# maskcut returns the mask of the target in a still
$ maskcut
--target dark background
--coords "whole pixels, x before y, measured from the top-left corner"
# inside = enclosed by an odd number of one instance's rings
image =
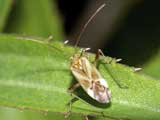
[[[159,41],[160,35],[160,12],[159,1],[155,0],[151,1],[147,0],[145,1],[136,2],[132,1],[131,4],[118,16],[122,16],[121,19],[117,19],[115,23],[118,27],[115,28],[117,29],[112,30],[112,33],[109,37],[103,37],[107,42],[101,46],[97,46],[103,49],[104,53],[109,56],[121,58],[124,60],[122,62],[126,64],[139,66],[144,64],[153,56],[158,52],[160,45],[160,39]],[[85,13],[85,8],[89,6],[91,4],[91,0],[83,0],[79,1],[71,0],[57,0],[58,6],[61,14],[63,15],[64,19],[64,24],[66,35],[71,37],[72,36],[74,36],[75,28],[77,24],[83,24],[86,22],[79,22],[83,17]],[[102,3],[106,2],[107,6],[105,7],[112,6],[112,4],[110,1],[99,1],[98,5],[99,4],[104,4]],[[90,26],[94,26],[100,22],[96,23],[93,20]],[[78,27],[78,32],[79,32],[82,27]],[[102,41],[97,39],[98,43]],[[113,4],[117,4],[116,3],[116,0],[113,0],[115,1]],[[88,16],[84,16],[89,19],[89,14]],[[81,44],[81,46],[86,46],[86,42],[85,45]],[[97,7],[95,4],[95,9],[96,11]],[[107,23],[103,25],[107,27]],[[104,33],[104,36],[108,34],[108,33]],[[104,13],[103,9],[101,12]],[[87,29],[85,34],[87,34]],[[72,38],[76,39],[75,37]],[[125,13],[125,15],[122,14]],[[99,17],[98,14],[97,17]]]

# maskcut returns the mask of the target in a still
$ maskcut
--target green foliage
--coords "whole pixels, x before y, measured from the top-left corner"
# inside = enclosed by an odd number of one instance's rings
[[[149,62],[145,64],[143,68],[144,68],[144,72],[149,75],[154,77],[158,79],[160,78],[160,72],[159,74],[160,68],[160,52],[159,52],[153,57],[152,58]]]
[[[0,32],[2,32],[6,23],[7,18],[10,10],[11,9],[12,1],[13,0],[0,0]]]
[[[62,43],[56,42],[53,43],[52,48],[45,44],[30,38],[19,37],[15,36],[1,35],[0,38],[0,80],[0,102],[1,106],[5,106],[14,107],[22,109],[31,109],[36,110],[57,112],[62,113],[66,113],[69,109],[68,103],[71,99],[71,95],[66,91],[72,84],[73,76],[72,76],[69,68],[70,62],[69,58],[73,55],[74,49],[63,45]],[[101,64],[99,69],[103,75],[105,79],[107,79],[109,83],[113,98],[110,106],[102,105],[92,100],[80,90],[75,94],[82,98],[72,104],[72,112],[79,114],[102,116],[114,118],[139,119],[143,120],[157,119],[160,117],[159,110],[160,106],[159,105],[160,96],[159,98],[160,85],[159,81],[157,81],[151,78],[141,74],[137,74],[133,72],[133,68],[130,68],[126,66],[113,62],[110,64]],[[117,81],[122,85],[129,87],[127,88],[120,88],[113,79],[113,77]],[[60,51],[56,49],[54,49],[59,47]],[[104,59],[108,60],[111,58],[106,58]]]
[[[14,118],[16,120],[53,120],[51,119],[60,120],[76,120],[74,119],[79,120],[83,120],[84,117],[82,116],[76,115],[72,115],[68,118],[64,118],[64,115],[56,113],[46,112],[38,111],[40,112],[35,111],[23,110],[21,109],[17,110],[19,109],[8,108],[4,108],[2,109],[1,107],[0,112],[1,120],[12,120]]]
[[[97,102],[93,100],[80,88],[71,96],[67,91],[70,86],[76,81],[72,75],[70,69],[70,57],[75,54],[75,49],[56,41],[64,39],[63,26],[57,7],[55,0],[38,0],[40,1],[32,0],[0,0],[0,32],[20,34],[21,35],[0,34],[0,107],[1,105],[0,114],[0,119],[5,120],[15,119],[18,120],[36,120],[34,119],[43,120],[52,120],[53,118],[57,120],[66,120],[63,115],[69,111],[69,101],[75,97],[79,99],[74,101],[72,105],[72,113],[67,120],[83,120],[85,115],[91,115],[90,120],[105,120],[120,119],[143,120],[151,120],[153,119],[158,120],[160,117],[160,84],[158,80],[160,77],[159,75],[160,55],[158,54],[147,63],[144,66],[144,71],[147,75],[140,73],[135,73],[133,68],[115,62],[115,60],[109,64],[103,62],[110,61],[111,57],[105,57],[99,67],[99,71],[103,74],[104,78],[108,81],[112,94],[112,101],[109,105],[97,103]],[[54,42],[49,44],[47,42],[47,36],[53,35]],[[117,44],[121,47],[128,46],[126,42],[118,41],[124,45]],[[135,63],[140,60],[134,57],[134,59],[130,56],[133,63]],[[147,53],[154,52],[147,47],[146,48]],[[93,61],[94,55],[90,53],[90,60]],[[123,86],[128,88],[120,88],[119,84]],[[129,56],[130,52],[127,52],[126,58]],[[23,37],[25,36],[38,36],[36,37]],[[131,49],[130,45],[127,50]],[[150,46],[149,42],[146,44]],[[157,42],[154,43],[158,46]],[[126,50],[126,47],[122,47]],[[136,55],[135,51],[133,51]],[[144,56],[138,55],[142,57]]]
[[[63,38],[63,32],[62,25],[61,21],[59,17],[60,17],[58,13],[56,4],[53,3],[56,3],[50,0],[26,0],[16,0],[16,2],[13,10],[10,17],[10,20],[7,27],[6,28],[6,32],[13,33],[17,33],[25,35],[36,36],[49,37],[47,36],[53,35],[55,41],[56,40],[62,40]]]

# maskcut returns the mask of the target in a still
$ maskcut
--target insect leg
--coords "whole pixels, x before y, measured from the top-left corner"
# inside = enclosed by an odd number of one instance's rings
[[[68,92],[72,93],[79,87],[81,86],[79,85],[81,84],[77,83],[73,85],[68,89]]]
[[[87,115],[84,116],[85,120],[89,120]]]
[[[86,51],[89,51],[91,49],[89,48],[84,48],[82,49],[81,50],[80,57],[84,56],[88,58],[89,57],[86,53]]]
[[[129,87],[125,85],[124,85],[117,80],[109,69],[105,64],[105,67],[107,71],[112,78],[115,83],[119,86],[119,88],[123,89],[127,89]]]
[[[96,67],[98,63],[98,61],[100,60],[100,56],[101,54],[104,58],[105,57],[102,51],[100,50],[102,49],[98,49],[95,57],[94,64]]]
[[[97,59],[100,59],[100,55],[102,55],[104,58],[105,56],[101,49],[98,49],[97,54],[97,56],[98,54]],[[119,62],[123,59],[119,58],[115,60],[115,62]],[[111,60],[105,63],[109,63],[108,64],[113,62],[114,59],[111,58]]]
[[[67,118],[70,116],[72,109],[72,101],[74,101],[74,98],[72,98],[72,94],[80,85],[81,84],[77,83],[75,84],[68,89],[68,92],[71,93],[71,98],[69,102],[69,110],[65,115],[64,117]]]
[[[68,118],[70,116],[72,109],[72,102],[71,104],[72,98],[69,103],[69,111],[68,112],[64,114],[64,118]]]
[[[128,87],[121,84],[114,76],[111,72],[106,65],[105,66],[105,67],[107,71],[114,81],[115,83],[116,81],[116,83],[119,87],[124,89],[128,88]],[[98,49],[97,53],[95,57],[95,61],[94,62],[95,66],[99,65],[101,63],[97,63],[100,62],[100,56],[101,54],[104,58],[105,56],[101,50],[102,49]],[[109,64],[111,64],[113,60],[112,58],[109,62],[105,62],[105,64]],[[121,60],[122,59],[118,59],[116,60],[117,62]]]

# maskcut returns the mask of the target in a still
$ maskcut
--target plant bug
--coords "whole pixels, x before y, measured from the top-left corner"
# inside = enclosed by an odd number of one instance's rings
[[[109,90],[107,82],[102,76],[96,67],[97,61],[100,57],[100,54],[103,55],[102,51],[99,48],[96,55],[94,64],[90,63],[87,56],[86,55],[86,51],[90,49],[83,49],[80,54],[75,54],[75,55],[71,57],[71,64],[70,69],[72,73],[78,82],[78,83],[73,86],[70,90],[70,92],[73,92],[77,87],[81,86],[88,95],[95,100],[101,103],[109,103],[111,100],[111,91]],[[85,29],[89,23],[96,15],[101,9],[105,7],[105,4],[104,4],[100,6],[93,15],[92,15],[84,26],[78,37],[78,38],[76,41],[75,47],[77,47],[77,45],[81,37],[81,36],[85,30]]]
[[[73,93],[75,89],[81,86],[84,90],[90,97],[98,102],[103,104],[107,104],[111,102],[111,90],[109,90],[108,84],[106,80],[104,79],[100,73],[97,68],[97,63],[100,58],[100,55],[105,56],[99,48],[95,57],[95,60],[93,64],[89,61],[86,51],[90,49],[91,48],[87,48],[85,49],[81,49],[83,50],[79,53],[74,54],[70,59],[71,60],[71,64],[70,69],[73,75],[76,79],[78,82],[70,88],[69,87],[69,92],[72,93]],[[81,38],[81,37],[85,30],[87,26],[91,21],[97,14],[97,13],[105,7],[105,3],[104,5],[103,3],[89,19],[83,27],[76,41],[75,46],[75,50]],[[70,115],[72,106],[72,101],[71,99],[69,103],[70,107],[69,111],[66,115],[65,113],[65,117],[67,117]],[[86,118],[88,118],[87,115]]]
[[[100,49],[99,48],[95,59],[95,60],[94,64],[91,64],[87,57],[85,51],[87,50],[83,49],[81,54],[75,54],[71,59],[71,65],[70,70],[71,68],[72,73],[74,76],[78,81],[78,83],[73,86],[72,91],[79,86],[83,86],[82,87],[90,97],[91,97],[97,101],[101,103],[109,103],[111,99],[111,92],[108,87],[107,81],[105,80],[97,69],[96,66],[97,60],[99,59],[100,53],[102,53]]]

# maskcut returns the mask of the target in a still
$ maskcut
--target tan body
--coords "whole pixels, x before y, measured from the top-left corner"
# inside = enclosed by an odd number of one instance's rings
[[[111,92],[108,88],[108,85],[106,81],[101,75],[95,66],[96,65],[91,64],[87,58],[83,55],[76,54],[73,58],[72,56],[71,70],[74,76],[78,81],[82,87],[87,93],[89,96],[101,103],[109,103],[111,98]]]

